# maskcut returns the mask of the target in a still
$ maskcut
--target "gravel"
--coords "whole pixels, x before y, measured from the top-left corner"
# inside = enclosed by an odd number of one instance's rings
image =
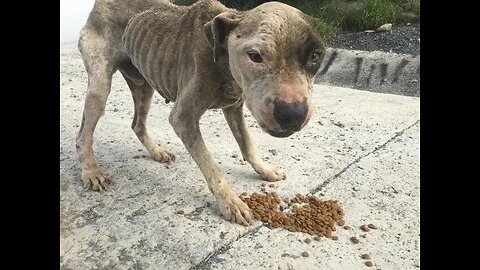
[[[353,32],[340,34],[331,41],[329,45],[334,48],[349,49],[368,51],[380,51],[416,55],[420,55],[420,24],[411,24],[407,25],[397,26],[393,25],[392,30],[387,32],[375,32],[371,33],[361,32]]]

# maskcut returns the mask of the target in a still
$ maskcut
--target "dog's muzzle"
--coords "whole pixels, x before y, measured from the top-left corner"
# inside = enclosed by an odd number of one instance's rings
[[[277,98],[273,102],[273,119],[276,123],[275,127],[273,127],[260,123],[262,129],[272,136],[277,137],[287,137],[298,131],[300,131],[306,123],[306,119],[308,114],[308,106],[306,97],[302,102],[297,102],[289,103]]]

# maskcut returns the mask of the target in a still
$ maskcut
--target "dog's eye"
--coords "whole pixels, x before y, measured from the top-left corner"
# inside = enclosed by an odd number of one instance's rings
[[[259,52],[252,50],[247,52],[249,56],[249,57],[252,61],[256,63],[260,63],[264,61],[263,60]]]
[[[318,64],[319,63],[321,59],[321,56],[320,52],[316,51],[314,52],[310,55],[309,61],[308,61],[310,65],[314,66]]]

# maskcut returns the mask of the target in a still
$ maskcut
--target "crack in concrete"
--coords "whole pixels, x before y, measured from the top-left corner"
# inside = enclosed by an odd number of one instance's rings
[[[64,257],[73,247],[73,244],[68,250],[64,252],[64,254],[60,256],[60,263],[63,263]]]
[[[219,255],[223,254],[231,248],[233,244],[234,243],[240,239],[249,235],[254,234],[260,230],[261,228],[265,226],[263,223],[262,224],[255,228],[246,232],[245,234],[241,235],[232,241],[208,254],[201,262],[191,267],[189,270],[207,270],[211,269],[212,262],[215,257]]]
[[[328,179],[320,185],[311,191],[310,194],[314,194],[321,191],[321,190],[341,175],[353,165],[357,163],[362,159],[376,152],[381,149],[385,148],[385,146],[394,140],[398,137],[404,134],[404,132],[411,128],[420,122],[420,120],[417,120],[416,122],[410,125],[402,130],[398,132],[384,143],[378,146],[377,146],[371,151],[364,155],[357,158],[352,162],[350,163],[339,172],[337,173],[332,177]]]

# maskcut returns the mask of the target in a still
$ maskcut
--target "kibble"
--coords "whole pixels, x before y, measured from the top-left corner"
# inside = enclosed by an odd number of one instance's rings
[[[294,198],[288,199],[283,199],[283,202],[288,202],[288,206],[279,207],[282,201],[276,192],[269,193],[264,191],[266,194],[253,193],[248,197],[241,198],[248,206],[252,210],[253,218],[269,224],[271,228],[283,228],[293,232],[303,232],[319,238],[324,236],[330,238],[332,237],[332,232],[336,230],[335,225],[341,220],[343,220],[344,212],[336,200],[322,200],[315,196],[296,194]]]
[[[180,214],[184,214],[184,210],[179,210],[175,213]]]
[[[354,244],[358,244],[360,242],[358,238],[356,237],[351,237],[350,239]]]
[[[338,223],[339,226],[344,226],[345,222],[344,220],[339,220]]]
[[[308,238],[303,241],[308,244],[309,244],[313,241],[309,238]]]
[[[362,254],[361,257],[362,259],[369,260],[370,258],[368,254]]]
[[[373,224],[368,224],[367,227],[373,229],[377,229],[377,227]]]
[[[331,239],[336,241],[337,239],[338,241],[338,236],[335,235],[331,237]]]
[[[306,251],[304,251],[304,253],[303,251],[301,255],[304,257],[309,257],[309,253]]]
[[[370,261],[366,261],[365,264],[366,266],[371,267],[373,266],[373,263]]]
[[[371,230],[366,226],[368,225],[363,225],[359,227],[361,228],[360,229],[365,232],[367,232]]]
[[[346,225],[343,227],[345,230],[349,230],[352,228],[350,226]]]
[[[316,241],[320,241],[321,237],[317,236],[316,235],[313,239]]]
[[[268,187],[274,188],[276,186],[273,184],[269,184]]]

